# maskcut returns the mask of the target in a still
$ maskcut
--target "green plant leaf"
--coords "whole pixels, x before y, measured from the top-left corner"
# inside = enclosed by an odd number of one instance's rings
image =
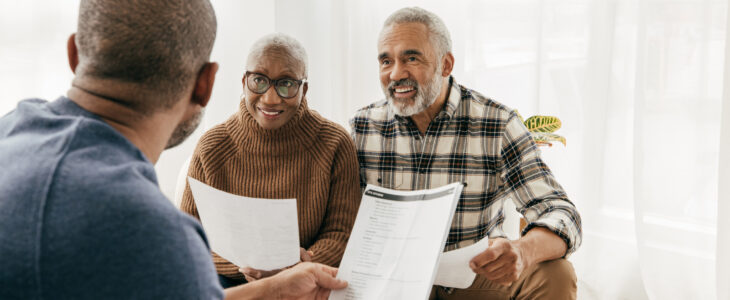
[[[530,132],[554,132],[559,129],[562,125],[561,121],[557,117],[536,115],[529,118],[524,122],[525,125]]]
[[[542,142],[549,143],[553,141],[557,141],[561,142],[564,146],[567,146],[566,139],[565,137],[553,133],[543,132],[532,132],[531,135],[534,141],[538,142]]]

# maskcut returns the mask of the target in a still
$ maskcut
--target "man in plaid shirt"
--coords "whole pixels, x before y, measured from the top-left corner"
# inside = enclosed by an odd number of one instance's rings
[[[571,264],[564,258],[577,249],[581,241],[581,221],[578,212],[539,155],[538,150],[529,133],[513,110],[457,83],[451,75],[454,64],[449,33],[442,21],[434,14],[419,8],[404,8],[392,14],[386,21],[379,37],[378,47],[381,82],[386,99],[359,110],[351,121],[352,132],[358,151],[362,185],[371,184],[399,190],[415,190],[432,188],[461,181],[465,186],[453,219],[445,250],[451,250],[470,245],[486,236],[490,237],[490,246],[471,260],[470,267],[478,276],[468,289],[453,289],[434,286],[430,299],[576,299],[576,276]],[[510,198],[528,223],[518,240],[507,240],[501,228],[504,220],[503,202]]]

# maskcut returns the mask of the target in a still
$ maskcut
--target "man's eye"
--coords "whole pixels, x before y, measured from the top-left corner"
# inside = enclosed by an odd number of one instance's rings
[[[280,81],[280,86],[289,88],[294,86],[294,82],[291,80],[282,80],[284,81]]]
[[[383,65],[389,65],[390,63],[390,61],[388,60],[384,60],[380,63]]]
[[[407,60],[408,62],[412,62],[416,61],[416,58],[414,57],[408,57]]]
[[[265,79],[262,77],[254,77],[253,79],[256,84],[260,84],[265,82]]]

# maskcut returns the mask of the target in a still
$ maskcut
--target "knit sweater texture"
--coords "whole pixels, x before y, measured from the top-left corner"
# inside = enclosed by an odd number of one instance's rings
[[[308,108],[304,98],[292,119],[279,129],[267,130],[261,128],[245,107],[245,100],[241,102],[239,111],[223,123],[206,132],[200,140],[191,159],[188,175],[215,188],[234,194],[248,197],[274,199],[297,199],[300,246],[315,253],[312,261],[338,267],[358,210],[361,197],[358,163],[354,143],[343,127],[322,117]],[[235,265],[213,253],[213,258],[218,273],[227,277],[237,279],[244,278]],[[189,185],[186,184],[180,209],[200,219]]]

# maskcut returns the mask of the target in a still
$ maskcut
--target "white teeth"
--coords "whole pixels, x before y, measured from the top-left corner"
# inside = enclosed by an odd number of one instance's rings
[[[274,112],[270,112],[260,109],[260,111],[264,114],[269,116],[273,116],[277,115],[281,113],[281,111]]]
[[[413,89],[412,87],[409,87],[405,88],[396,88],[395,91],[399,93],[402,93],[412,91]]]

